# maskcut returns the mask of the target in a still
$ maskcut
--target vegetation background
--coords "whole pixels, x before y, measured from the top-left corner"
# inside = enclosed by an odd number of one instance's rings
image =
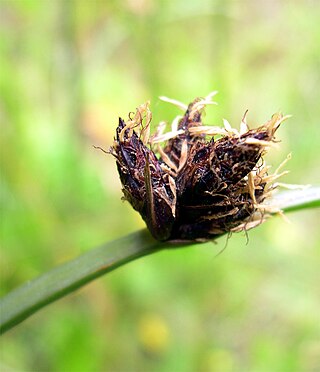
[[[158,96],[164,95],[187,102],[217,89],[219,106],[207,109],[206,123],[214,125],[221,124],[223,116],[237,126],[245,110],[249,109],[248,122],[253,126],[261,124],[279,110],[294,116],[277,132],[282,146],[267,158],[275,167],[292,151],[293,158],[287,166],[292,172],[282,181],[303,184],[319,184],[320,50],[320,5],[318,1],[191,0],[163,1],[150,0],[96,1],[0,0],[1,33],[1,264],[1,295],[41,273],[98,245],[144,227],[140,217],[121,199],[121,190],[114,159],[92,148],[93,144],[109,149],[120,114],[124,118],[141,103],[151,98],[155,124],[165,118],[169,121],[179,113],[177,109],[159,101]],[[190,248],[161,252],[125,266],[41,311],[1,338],[1,371],[297,371],[315,371],[320,369],[320,290],[319,211],[307,211],[290,215],[291,225],[277,217],[249,233],[249,244],[244,235],[233,235],[222,255],[216,256],[225,247],[226,239]]]

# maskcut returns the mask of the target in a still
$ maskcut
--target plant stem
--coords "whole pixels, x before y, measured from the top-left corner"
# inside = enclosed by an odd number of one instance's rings
[[[311,187],[304,189],[300,189],[287,191],[276,194],[272,197],[271,202],[276,205],[280,208],[285,212],[291,212],[300,210],[313,208],[320,207],[320,187]]]
[[[108,243],[87,252],[75,259],[65,263],[47,272],[35,279],[30,281],[14,290],[2,299],[0,305],[0,314],[1,318],[0,329],[1,334],[19,323],[41,308],[75,290],[96,278],[126,263],[138,258],[155,252],[160,249],[165,247],[166,245],[155,240],[146,229],[144,229]]]
[[[3,333],[15,326],[43,307],[83,286],[98,277],[123,265],[140,257],[168,248],[181,247],[181,245],[173,245],[169,243],[163,243],[156,241],[146,229],[144,229],[108,243],[91,250],[75,259],[61,265],[53,269],[17,288],[1,299],[0,304],[0,333]],[[283,192],[275,195],[271,200],[272,204],[276,204],[286,212],[318,207],[320,206],[320,187],[314,187],[308,189]]]

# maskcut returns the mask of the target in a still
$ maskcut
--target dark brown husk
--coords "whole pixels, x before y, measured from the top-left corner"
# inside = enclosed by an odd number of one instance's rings
[[[141,215],[153,236],[160,241],[179,241],[183,240],[194,241],[203,241],[213,239],[220,234],[236,231],[241,231],[255,226],[263,221],[268,215],[269,209],[263,203],[274,187],[273,182],[279,174],[268,176],[262,157],[266,150],[274,141],[274,134],[282,121],[287,118],[279,114],[273,116],[271,120],[256,129],[248,130],[244,118],[242,122],[242,132],[238,132],[227,125],[225,129],[218,130],[221,138],[215,139],[213,134],[208,141],[206,133],[212,133],[211,127],[203,127],[201,115],[207,100],[196,99],[188,107],[184,115],[179,121],[177,129],[165,136],[158,135],[148,138],[149,125],[152,117],[147,104],[140,105],[134,118],[127,121],[120,119],[114,144],[110,152],[115,156],[125,198]],[[164,147],[160,147],[159,142],[168,137]],[[158,145],[158,156],[152,149]]]

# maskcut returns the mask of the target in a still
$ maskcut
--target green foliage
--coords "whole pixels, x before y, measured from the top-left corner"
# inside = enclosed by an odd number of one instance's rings
[[[92,144],[108,148],[111,144],[118,116],[123,116],[143,101],[151,98],[155,124],[163,117],[174,117],[178,112],[157,100],[158,95],[166,95],[187,102],[214,89],[219,91],[219,106],[207,111],[206,123],[216,125],[224,116],[232,123],[239,122],[245,110],[249,109],[248,123],[255,127],[280,109],[294,116],[280,129],[281,149],[268,158],[276,166],[291,150],[293,157],[287,167],[292,171],[284,182],[319,185],[318,158],[319,108],[319,5],[315,2],[269,2],[203,1],[134,1],[118,2],[64,1],[60,2],[3,0],[1,4],[1,135],[0,139],[1,163],[1,295],[5,294],[22,283],[94,246],[141,228],[143,224],[127,204],[120,201],[121,191],[113,160],[94,150]],[[317,369],[319,348],[318,293],[320,255],[317,211],[291,214],[292,225],[275,218],[249,234],[249,245],[241,234],[233,237],[222,255],[216,256],[225,244],[222,238],[217,245],[211,243],[182,250],[166,251],[135,262],[53,305],[2,337],[1,368],[7,370],[184,370],[279,370],[284,371]]]

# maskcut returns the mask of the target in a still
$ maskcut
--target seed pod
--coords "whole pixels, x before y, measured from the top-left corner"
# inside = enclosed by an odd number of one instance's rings
[[[120,119],[116,137],[113,147],[111,149],[111,153],[116,157],[118,170],[123,188],[124,197],[141,215],[154,237],[159,240],[165,240],[169,238],[174,220],[175,206],[175,185],[169,174],[164,173],[156,156],[148,147],[144,145],[135,132],[130,130],[122,119]]]
[[[138,107],[136,114],[126,122],[120,119],[114,144],[111,150],[117,161],[118,170],[123,188],[124,198],[141,214],[153,236],[159,240],[208,240],[226,232],[239,231],[253,227],[263,221],[268,215],[268,211],[262,203],[274,188],[272,181],[277,178],[277,174],[271,176],[267,174],[268,168],[262,163],[262,157],[268,147],[272,146],[275,131],[286,117],[275,115],[270,121],[256,129],[248,130],[244,118],[242,122],[240,134],[225,121],[225,129],[202,126],[201,115],[206,104],[212,103],[211,95],[204,99],[196,99],[191,103],[173,131],[165,134],[159,134],[149,139],[147,133],[151,119],[148,103]],[[158,146],[158,158],[151,148],[163,140],[167,141],[164,147]],[[220,139],[214,139],[214,134],[220,134]],[[211,139],[206,139],[207,134],[211,135]]]

